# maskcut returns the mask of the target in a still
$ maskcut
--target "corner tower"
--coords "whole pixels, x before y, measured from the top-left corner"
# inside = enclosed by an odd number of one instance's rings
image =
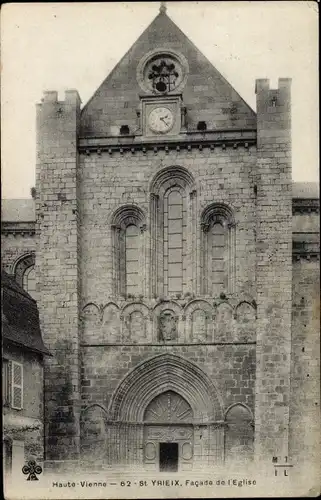
[[[284,461],[289,454],[288,445],[290,380],[291,335],[292,284],[292,191],[291,168],[291,81],[287,79],[279,79],[279,89],[270,89],[269,80],[256,80],[257,110],[257,170],[256,174],[257,190],[256,221],[256,272],[257,294],[257,359],[255,409],[256,454],[259,459],[271,462],[271,457],[275,456]]]
[[[79,339],[79,299],[80,287],[79,264],[80,259],[78,197],[78,156],[77,145],[80,111],[80,99],[77,91],[70,90],[65,92],[65,100],[59,102],[57,92],[45,92],[41,103],[37,107],[37,162],[36,209],[37,229],[39,236],[36,253],[37,277],[39,292],[39,309],[41,325],[45,340],[54,357],[46,361],[44,374],[45,380],[45,403],[44,407],[45,429],[45,461],[77,459],[79,451],[79,406],[80,394]]]

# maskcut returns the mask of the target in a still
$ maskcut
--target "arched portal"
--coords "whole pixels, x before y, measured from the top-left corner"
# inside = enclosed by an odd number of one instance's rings
[[[186,469],[208,462],[214,463],[221,461],[221,446],[224,424],[221,399],[213,383],[201,369],[186,359],[172,354],[162,354],[139,364],[121,381],[114,394],[109,406],[110,446],[110,463],[131,464],[142,464],[146,469],[162,470],[161,453],[169,449],[172,442],[172,452],[177,454],[176,462],[178,470]]]
[[[191,469],[193,459],[194,445],[193,410],[187,401],[174,391],[166,391],[153,399],[146,409],[144,415],[144,462],[146,469],[158,469],[162,471],[174,471]]]

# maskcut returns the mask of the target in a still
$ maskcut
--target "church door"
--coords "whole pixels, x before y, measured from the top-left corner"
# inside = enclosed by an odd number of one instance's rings
[[[178,394],[173,391],[168,391],[154,398],[146,408],[144,416],[144,461],[146,469],[151,470],[169,472],[188,470],[192,469],[193,457],[193,413],[191,408],[187,401]]]

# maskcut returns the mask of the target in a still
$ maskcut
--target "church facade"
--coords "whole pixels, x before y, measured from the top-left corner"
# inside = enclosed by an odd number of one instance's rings
[[[318,341],[318,194],[315,185],[294,185],[291,174],[291,80],[280,77],[277,89],[271,89],[268,80],[256,80],[257,109],[256,114],[162,10],[82,109],[77,90],[66,91],[64,100],[59,102],[56,91],[46,92],[37,108],[37,155],[35,200],[29,200],[20,213],[14,200],[7,204],[7,216],[3,216],[3,263],[7,271],[35,289],[44,340],[52,355],[45,363],[44,456],[47,464],[81,462],[94,467],[131,466],[153,471],[188,471],[205,465],[209,468],[235,462],[271,461],[273,457],[301,461],[318,452],[314,434],[318,428],[318,361],[315,354]]]

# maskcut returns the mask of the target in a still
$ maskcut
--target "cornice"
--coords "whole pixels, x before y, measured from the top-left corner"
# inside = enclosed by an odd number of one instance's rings
[[[292,254],[293,260],[299,260],[303,259],[308,260],[319,260],[320,250],[318,241],[292,241]]]
[[[293,198],[292,201],[292,214],[294,215],[306,213],[314,213],[318,214],[319,213],[320,201],[318,198]]]
[[[23,237],[26,236],[31,236],[31,237],[35,236],[36,232],[36,222],[24,222],[18,221],[20,222],[12,221],[14,222],[6,221],[2,221],[1,228],[1,234],[5,236],[12,235],[16,236],[18,235]]]
[[[100,154],[104,152],[112,153],[117,152],[121,154],[127,153],[144,152],[151,151],[155,153],[159,151],[163,150],[167,153],[174,150],[179,151],[197,149],[201,150],[207,148],[213,150],[216,148],[222,148],[231,147],[235,149],[239,147],[249,148],[248,147],[256,144],[256,129],[249,129],[247,130],[226,130],[208,131],[204,133],[198,132],[188,132],[172,137],[147,137],[140,135],[133,135],[121,137],[117,136],[103,137],[95,137],[91,138],[85,137],[79,139],[78,144],[79,152],[88,154],[95,153]]]

